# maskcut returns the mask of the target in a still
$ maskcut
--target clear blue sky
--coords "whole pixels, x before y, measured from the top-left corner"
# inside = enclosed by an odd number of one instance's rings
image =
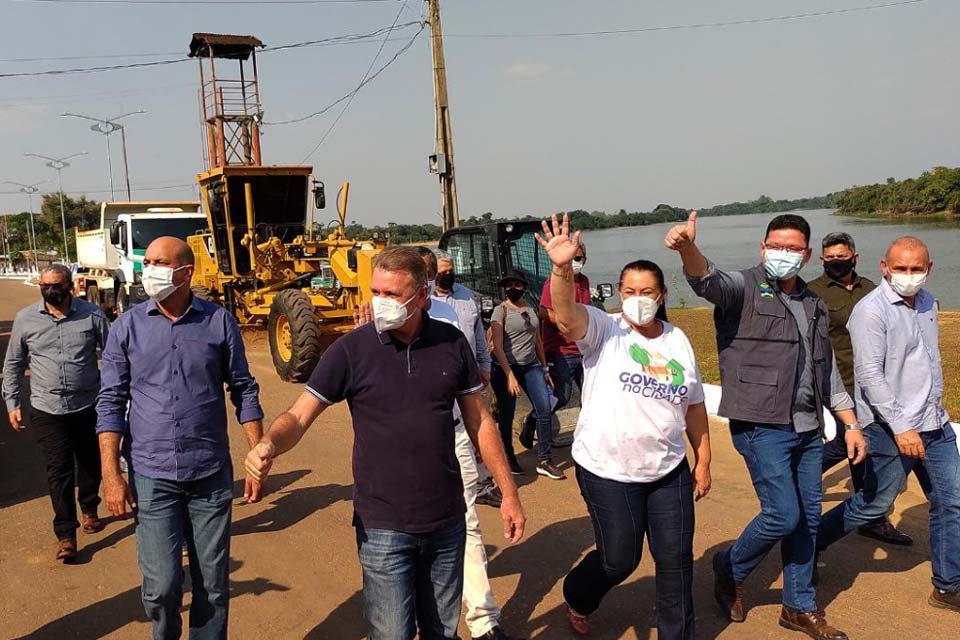
[[[956,81],[960,2],[940,0],[880,10],[770,23],[606,36],[555,38],[470,38],[463,35],[587,31],[732,21],[876,4],[889,0],[745,0],[668,2],[645,0],[445,0],[442,4],[461,214],[543,214],[562,209],[646,210],[661,202],[693,208],[766,194],[777,198],[816,195],[858,184],[914,175],[934,165],[960,165],[960,86]],[[195,62],[153,68],[84,75],[0,79],[0,179],[33,182],[55,175],[24,151],[56,156],[88,149],[64,174],[65,191],[103,199],[108,185],[104,141],[79,120],[57,117],[65,110],[110,116],[144,107],[150,113],[128,119],[131,174],[136,200],[189,197],[191,187],[148,191],[144,188],[190,184],[201,165]],[[255,34],[270,46],[374,29],[391,24],[402,2],[214,6],[90,4],[1,0],[0,59],[165,52],[185,54],[192,31]],[[317,174],[329,185],[351,180],[350,218],[365,223],[438,221],[439,197],[435,177],[426,173],[426,157],[433,149],[433,118],[429,42],[425,32],[411,49],[360,94],[312,161]],[[309,114],[351,90],[369,66],[380,41],[262,54],[259,65],[267,121]],[[340,109],[297,125],[267,128],[262,139],[266,163],[297,164],[317,142]],[[0,73],[114,64],[172,57],[24,62],[0,62]],[[385,45],[383,63],[415,29],[406,29]],[[23,209],[23,196],[2,195],[0,210]],[[421,2],[410,0],[400,22],[419,19]],[[119,137],[114,137],[115,181],[121,193]]]

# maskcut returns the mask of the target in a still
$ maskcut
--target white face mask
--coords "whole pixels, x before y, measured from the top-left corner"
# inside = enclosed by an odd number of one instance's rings
[[[141,282],[148,296],[159,302],[167,298],[183,284],[179,285],[173,284],[173,274],[181,269],[186,268],[187,264],[176,269],[170,267],[154,265],[144,265],[141,276]]]
[[[889,283],[892,289],[899,295],[903,297],[910,297],[916,295],[919,291],[926,283],[927,273],[912,274],[891,273]]]
[[[655,299],[644,296],[630,296],[622,301],[622,315],[632,323],[639,326],[645,326],[651,323],[655,318],[660,306],[659,299]]]
[[[575,275],[580,274],[584,266],[586,260],[579,260],[575,258],[572,262],[571,266],[572,270]]]
[[[374,324],[376,329],[379,333],[396,329],[402,326],[412,314],[407,312],[407,307],[416,296],[415,294],[405,302],[402,303],[396,300],[380,296],[375,296],[372,301],[372,307],[374,318]]]
[[[779,281],[788,280],[796,275],[800,272],[805,253],[798,253],[780,249],[766,249],[764,252],[763,262],[766,273],[771,277]]]

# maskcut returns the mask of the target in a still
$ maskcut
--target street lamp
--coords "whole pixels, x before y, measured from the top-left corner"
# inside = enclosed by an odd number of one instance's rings
[[[59,197],[63,236],[64,248],[64,260],[66,264],[70,264],[67,235],[67,229],[65,223],[65,218],[62,181],[62,170],[70,165],[66,160],[83,155],[87,155],[87,151],[82,151],[59,159],[53,158],[39,154],[25,153],[24,156],[29,157],[34,157],[47,160],[46,166],[57,171],[58,179]]]
[[[37,185],[48,182],[45,180],[32,184],[26,184],[13,181],[5,181],[6,183],[18,186],[20,192],[28,195],[29,209],[29,226],[28,235],[31,236],[32,253],[35,271],[39,274],[39,267],[37,257],[37,251],[36,236],[33,221],[33,213],[32,195],[40,191]]]
[[[116,131],[121,131],[124,167],[128,201],[132,200],[129,176],[125,132],[125,128],[116,122],[128,116],[148,113],[142,109],[134,112],[127,113],[108,119],[97,118],[85,115],[66,112],[60,115],[66,117],[74,117],[96,122],[89,128],[93,131],[104,135],[107,149],[108,168],[110,176],[111,199],[115,201],[114,183],[113,179],[112,164],[109,136]]]

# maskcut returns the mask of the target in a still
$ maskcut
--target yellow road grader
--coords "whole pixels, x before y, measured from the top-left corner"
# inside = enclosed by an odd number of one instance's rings
[[[326,196],[323,183],[314,179],[311,166],[266,166],[261,163],[260,130],[262,115],[255,51],[264,45],[257,37],[195,33],[190,44],[190,56],[198,59],[200,71],[200,103],[204,136],[204,171],[197,176],[203,208],[209,218],[207,231],[187,238],[196,258],[195,295],[218,302],[234,313],[241,325],[266,325],[274,366],[283,380],[302,381],[308,378],[327,343],[353,328],[353,309],[370,298],[371,259],[385,247],[383,240],[349,240],[344,233],[349,184],[344,184],[337,199],[338,219],[323,228],[332,229],[315,237],[314,213],[325,207]],[[223,60],[239,62],[239,77],[218,77],[216,65]]]

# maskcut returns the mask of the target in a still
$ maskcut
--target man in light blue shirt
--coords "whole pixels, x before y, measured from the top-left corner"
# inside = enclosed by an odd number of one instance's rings
[[[818,548],[823,549],[857,527],[887,515],[910,470],[914,470],[930,503],[930,542],[934,588],[928,602],[933,606],[960,612],[960,456],[956,444],[956,434],[943,407],[943,379],[939,349],[937,309],[933,296],[922,288],[932,266],[927,247],[917,238],[903,237],[892,242],[880,264],[885,279],[856,305],[847,326],[853,343],[858,418],[869,425],[863,432],[869,444],[863,489],[823,516],[818,533]]]

